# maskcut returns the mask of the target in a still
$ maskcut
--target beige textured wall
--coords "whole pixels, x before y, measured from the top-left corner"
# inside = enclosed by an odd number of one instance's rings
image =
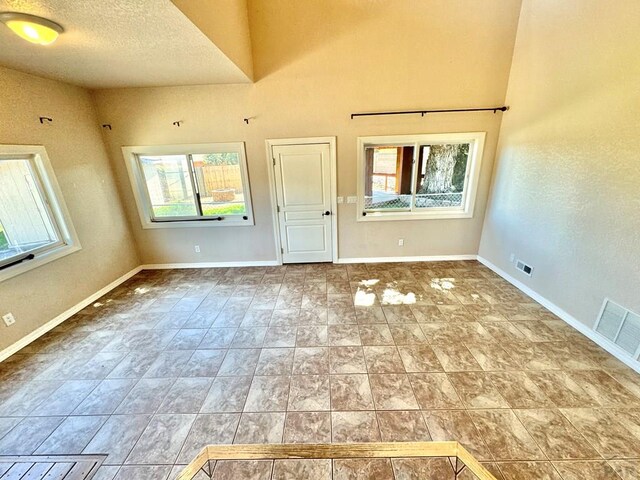
[[[435,108],[501,105],[504,100],[521,0],[406,0],[399,2],[325,0],[318,2],[291,0],[250,0],[249,12],[256,84],[141,89],[103,90],[94,93],[101,121],[114,124],[105,137],[144,263],[275,260],[264,139],[318,136],[338,136],[338,196],[356,195],[356,137],[366,135],[484,131],[488,132],[474,219],[356,223],[355,204],[339,206],[339,257],[360,257],[477,254],[501,116],[490,113],[348,119],[351,112],[405,108]],[[246,141],[256,227],[141,230],[120,147],[127,145]],[[180,128],[171,125],[176,119],[185,121]],[[255,117],[248,126],[243,123],[243,117]],[[194,253],[193,244],[201,245],[201,254]],[[397,246],[398,237],[405,239],[405,247]]]
[[[253,79],[253,64],[248,17],[247,0],[172,0],[173,4],[177,7],[232,61],[246,74],[249,79]]]
[[[503,122],[491,203],[486,218],[480,254],[589,326],[595,321],[604,297],[608,297],[636,311],[640,311],[640,141],[640,27],[640,2],[633,0],[602,1],[598,0],[524,0],[507,97],[512,109]],[[518,273],[508,261],[512,252],[535,267],[534,275],[530,279]]]
[[[0,351],[137,266],[139,260],[114,182],[112,169],[103,144],[94,108],[88,92],[80,88],[3,68],[0,69],[0,144],[14,144],[45,145],[82,246],[82,250],[0,283],[0,313],[13,312],[18,322],[10,328],[0,324]],[[38,116],[49,116],[55,120],[51,125],[40,125]]]

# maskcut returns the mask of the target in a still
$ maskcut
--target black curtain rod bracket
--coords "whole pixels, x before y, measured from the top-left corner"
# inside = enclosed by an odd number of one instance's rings
[[[492,111],[495,115],[498,111],[505,112],[510,108],[507,106],[502,106],[500,107],[487,107],[477,108],[455,109],[424,110],[395,111],[381,112],[351,113],[351,120],[357,117],[374,116],[403,115],[419,114],[423,117],[428,114],[441,113],[452,113],[473,112]]]

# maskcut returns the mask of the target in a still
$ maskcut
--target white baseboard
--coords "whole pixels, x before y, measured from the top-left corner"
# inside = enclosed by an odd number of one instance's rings
[[[137,267],[117,279],[98,291],[62,313],[30,333],[18,341],[6,348],[0,351],[0,362],[11,356],[60,324],[84,308],[90,305],[99,298],[124,282],[142,270],[142,267]]]
[[[237,267],[251,267],[274,266],[282,265],[276,260],[269,260],[267,261],[249,261],[227,262],[210,262],[188,263],[178,263],[156,264],[145,264],[140,267],[143,270],[176,269],[200,269],[204,268]]]
[[[388,263],[411,262],[426,262],[449,261],[476,260],[478,255],[472,254],[469,255],[452,255],[430,256],[411,256],[389,257],[371,257],[349,258],[339,258],[336,263],[341,264],[364,263]]]
[[[478,255],[477,260],[499,275],[534,300],[546,308],[575,329],[598,345],[622,362],[640,374],[640,362],[629,356],[628,353],[595,331],[588,325],[580,321],[558,306],[504,271],[488,260]]]

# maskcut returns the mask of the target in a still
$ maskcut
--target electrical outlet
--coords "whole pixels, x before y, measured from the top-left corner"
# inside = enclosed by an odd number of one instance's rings
[[[404,239],[399,239],[398,242],[398,246],[404,246]]]
[[[515,254],[511,253],[510,258],[510,262],[513,263],[515,259]]]
[[[3,316],[2,318],[6,326],[8,327],[12,326],[16,322],[15,318],[12,313],[8,313],[4,315]]]
[[[343,204],[344,202],[344,197],[342,196],[338,196],[337,199],[337,204]]]
[[[200,247],[199,245],[195,245],[194,247],[194,251],[197,253],[200,253],[201,249],[200,251]]]

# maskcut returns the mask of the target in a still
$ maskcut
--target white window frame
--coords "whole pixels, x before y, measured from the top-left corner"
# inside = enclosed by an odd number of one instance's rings
[[[462,133],[428,134],[358,137],[357,142],[358,154],[357,173],[358,177],[357,188],[357,222],[408,220],[443,219],[464,219],[473,217],[481,168],[486,132],[468,132]],[[466,143],[470,144],[462,205],[458,207],[443,207],[415,208],[417,163],[420,145],[447,144]],[[366,160],[365,147],[382,146],[414,146],[414,152],[412,175],[412,194],[411,210],[391,210],[387,211],[377,210],[365,210],[365,164]]]
[[[37,145],[0,145],[0,160],[14,159],[19,160],[29,160],[31,170],[38,190],[44,202],[59,238],[58,242],[33,250],[23,254],[34,253],[34,259],[26,260],[0,270],[0,282],[16,276],[78,251],[82,249],[81,245],[73,224],[45,147]],[[6,265],[10,259],[6,259],[0,265]]]
[[[132,146],[122,147],[123,155],[126,165],[142,227],[144,229],[190,228],[242,226],[254,226],[254,221],[250,187],[244,142],[235,142],[233,143],[217,143],[172,145]],[[244,193],[245,191],[246,220],[240,215],[234,215],[222,216],[223,220],[218,222],[215,218],[206,219],[202,217],[174,217],[170,219],[158,220],[153,220],[152,208],[145,180],[138,157],[146,155],[153,156],[170,155],[208,154],[210,153],[238,153],[240,160],[240,169]]]

